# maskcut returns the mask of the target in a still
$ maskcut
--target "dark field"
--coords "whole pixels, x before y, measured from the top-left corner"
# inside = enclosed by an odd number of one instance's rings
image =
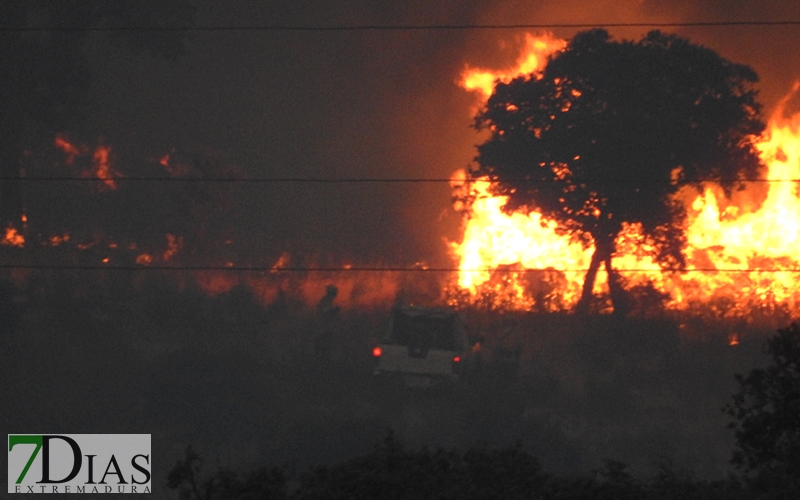
[[[485,337],[481,369],[473,368],[457,386],[416,389],[383,384],[373,378],[370,350],[387,326],[388,308],[343,310],[335,327],[335,346],[328,360],[315,358],[313,307],[285,297],[265,306],[245,286],[211,297],[190,286],[181,288],[162,277],[87,276],[62,274],[50,276],[28,276],[20,286],[4,280],[0,305],[3,315],[0,356],[0,418],[7,433],[152,433],[154,493],[165,493],[166,474],[190,444],[213,463],[244,470],[258,465],[291,463],[299,469],[315,464],[331,464],[372,452],[391,430],[410,450],[426,446],[462,450],[474,447],[505,447],[518,443],[550,472],[567,475],[585,474],[611,459],[630,464],[633,473],[645,477],[664,463],[707,479],[724,478],[731,469],[728,463],[734,440],[721,410],[737,387],[732,376],[768,362],[760,349],[772,328],[740,329],[740,345],[728,346],[729,326],[666,317],[617,319],[604,315],[580,319],[564,314],[506,314],[465,310],[471,335]]]

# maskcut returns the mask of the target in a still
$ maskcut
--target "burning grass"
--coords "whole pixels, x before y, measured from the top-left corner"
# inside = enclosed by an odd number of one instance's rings
[[[707,185],[700,194],[688,188],[677,197],[685,203],[689,217],[685,231],[688,242],[684,250],[687,260],[686,272],[666,272],[652,258],[653,249],[634,226],[624,228],[616,243],[613,266],[622,276],[624,284],[640,311],[658,311],[660,302],[668,310],[693,311],[699,315],[731,319],[775,314],[781,320],[800,311],[800,285],[796,275],[800,265],[796,256],[800,231],[800,199],[796,183],[800,176],[800,113],[788,118],[783,116],[784,101],[774,113],[757,145],[768,172],[764,180],[747,184],[745,189],[728,200],[717,186]],[[554,311],[572,309],[578,301],[586,272],[594,250],[560,233],[554,222],[544,219],[540,213],[504,213],[506,198],[489,194],[490,180],[479,178],[468,183],[464,171],[453,175],[457,209],[465,215],[462,241],[450,243],[452,254],[459,267],[457,286],[452,295],[454,303],[482,305],[500,309]],[[516,67],[497,70],[467,70],[460,83],[466,90],[476,90],[483,103],[491,93],[491,85],[476,86],[475,79],[486,82],[505,81],[541,70],[547,55],[564,48],[547,35],[537,38],[529,38]],[[608,275],[601,269],[594,287],[595,311],[611,311],[605,304],[608,293]],[[530,58],[540,64],[532,68],[521,63]]]

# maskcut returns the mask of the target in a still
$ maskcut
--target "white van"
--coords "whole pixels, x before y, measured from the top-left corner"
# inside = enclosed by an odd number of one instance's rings
[[[457,311],[447,307],[427,308],[403,305],[392,310],[388,331],[385,337],[373,350],[373,355],[376,362],[375,375],[400,378],[404,385],[428,385],[437,381],[456,382],[461,374],[469,349],[464,321]]]

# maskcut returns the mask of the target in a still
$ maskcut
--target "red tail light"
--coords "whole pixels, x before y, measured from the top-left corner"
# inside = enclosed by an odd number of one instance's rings
[[[375,347],[372,352],[373,356],[376,357],[380,357],[382,354],[382,349],[379,347]]]
[[[453,363],[458,363],[460,362],[460,358],[459,356],[455,356],[453,359]]]

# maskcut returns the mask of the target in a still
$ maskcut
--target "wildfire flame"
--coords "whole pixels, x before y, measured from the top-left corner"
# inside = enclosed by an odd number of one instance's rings
[[[460,85],[467,90],[479,92],[485,100],[492,95],[497,80],[506,83],[519,76],[539,72],[545,67],[548,57],[555,52],[562,50],[566,47],[566,41],[558,38],[548,33],[537,37],[526,32],[524,43],[524,47],[520,56],[512,67],[501,70],[493,70],[467,67],[461,75]]]
[[[65,162],[69,165],[73,165],[75,161],[76,157],[80,156],[86,153],[87,149],[85,146],[73,144],[62,134],[57,134],[54,140],[54,146],[63,151],[66,156]]]
[[[708,185],[700,195],[687,189],[678,195],[687,206],[687,273],[666,274],[647,254],[648,247],[636,225],[625,225],[618,239],[612,266],[623,274],[627,288],[646,285],[667,297],[666,306],[677,311],[717,302],[720,315],[736,317],[765,304],[795,312],[800,311],[800,284],[796,280],[800,257],[795,256],[800,237],[800,199],[794,179],[800,179],[800,114],[785,119],[780,106],[757,146],[768,169],[765,183],[753,183],[732,201],[725,198],[718,186]],[[524,310],[568,310],[577,304],[593,251],[558,233],[556,223],[535,212],[504,214],[505,198],[489,194],[490,182],[485,179],[468,179],[464,170],[455,173],[451,182],[457,196],[456,209],[464,214],[463,241],[449,245],[458,264],[456,304],[487,303],[496,308]],[[284,252],[261,277],[234,270],[199,271],[190,279],[210,295],[223,293],[238,285],[247,285],[267,303],[288,294],[310,304],[317,301],[333,278],[331,273],[313,272],[297,275],[285,271],[296,259]],[[525,35],[522,53],[512,66],[497,70],[466,67],[458,83],[485,103],[498,81],[507,82],[518,76],[540,73],[550,55],[565,48],[567,42],[550,35]],[[130,242],[77,241],[68,234],[43,236],[42,246],[71,245],[82,251],[95,252],[100,263],[116,265],[133,260],[140,267],[178,261],[184,238],[166,233],[166,249],[141,248]],[[340,291],[339,300],[343,307],[391,303],[407,284],[393,275],[353,273],[334,276]],[[65,154],[65,164],[81,170],[80,176],[99,178],[98,186],[115,191],[120,174],[114,170],[110,146],[86,147],[58,134],[53,144]],[[191,164],[172,151],[153,160],[175,178],[191,173]],[[12,226],[7,227],[0,245],[24,247],[25,238]],[[594,286],[594,295],[602,297],[608,293],[608,277],[601,267]],[[733,345],[739,342],[738,332],[728,340]],[[225,262],[225,267],[235,267],[234,262]],[[125,249],[138,251],[126,256]],[[340,268],[353,270],[350,263]]]
[[[176,255],[180,249],[183,243],[183,238],[174,236],[174,235],[169,233],[166,234],[167,244],[167,250],[165,250],[162,256],[163,260],[166,262]]]
[[[726,199],[717,186],[706,186],[703,193],[694,196],[686,189],[680,199],[687,199],[687,273],[665,274],[647,254],[636,226],[625,226],[617,241],[617,251],[613,258],[613,267],[622,271],[628,287],[647,285],[667,296],[667,307],[674,309],[684,309],[716,301],[722,304],[721,316],[741,316],[753,307],[781,307],[789,311],[797,311],[800,305],[800,287],[795,270],[800,267],[797,251],[800,235],[800,199],[794,179],[800,179],[800,112],[789,119],[783,118],[783,106],[779,106],[758,143],[758,149],[768,168],[766,198],[762,196],[764,184],[752,183],[735,200],[764,199],[760,203],[738,204]],[[569,309],[577,303],[593,250],[556,233],[556,223],[543,218],[539,213],[503,213],[505,198],[488,194],[490,183],[484,178],[465,184],[465,173],[461,171],[454,173],[452,184],[459,198],[472,200],[465,205],[459,201],[455,208],[465,213],[463,237],[461,243],[451,243],[451,251],[459,266],[457,286],[469,302],[488,301],[498,308],[528,310],[535,306],[544,309]],[[522,61],[544,62],[543,54],[564,48],[564,43],[555,43],[550,35],[539,38],[528,35],[525,51],[516,68],[497,71],[469,70],[462,75],[461,86],[469,91],[479,89],[487,99],[496,80],[507,81],[529,69]],[[593,291],[597,295],[607,291],[607,276],[601,268]]]
[[[0,241],[0,245],[20,247],[24,247],[25,243],[25,237],[19,233],[16,228],[10,225],[5,229],[5,234],[4,238]]]
[[[111,190],[117,190],[117,184],[114,178],[121,175],[113,169],[111,159],[111,147],[106,145],[98,145],[91,154],[92,158],[91,167],[86,169],[80,173],[80,177],[95,177],[101,179],[105,188]],[[62,151],[66,156],[65,163],[70,166],[75,165],[77,158],[85,156],[91,151],[85,144],[77,144],[68,140],[63,134],[57,134],[54,140],[54,146]]]
[[[169,172],[172,177],[183,177],[190,173],[191,169],[186,163],[175,159],[173,154],[168,153],[163,155],[158,159],[158,163]]]
[[[153,258],[150,254],[144,253],[137,256],[135,262],[140,265],[149,265],[153,262]]]
[[[115,190],[117,189],[117,185],[114,179],[115,174],[111,167],[110,156],[111,148],[107,146],[98,146],[93,155],[93,160],[95,168],[95,173],[96,177],[100,178],[108,189]]]

